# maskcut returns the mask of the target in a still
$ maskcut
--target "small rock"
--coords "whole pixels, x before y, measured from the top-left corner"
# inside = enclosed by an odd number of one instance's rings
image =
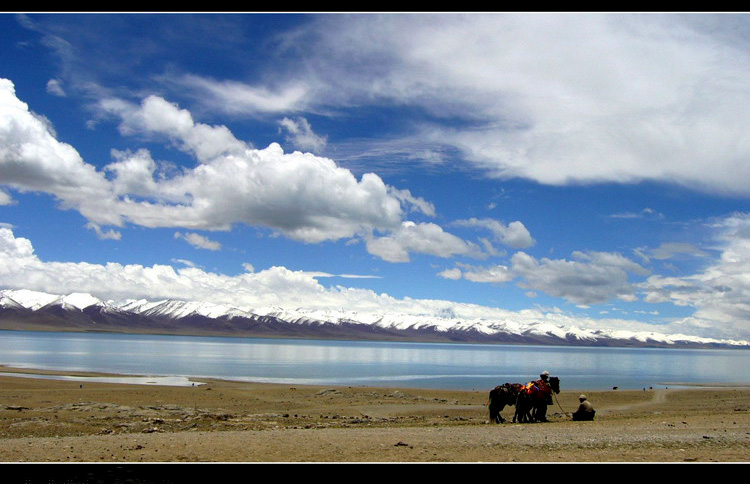
[[[28,407],[20,406],[6,406],[5,408],[8,410],[22,411],[23,410],[29,410],[29,408]]]

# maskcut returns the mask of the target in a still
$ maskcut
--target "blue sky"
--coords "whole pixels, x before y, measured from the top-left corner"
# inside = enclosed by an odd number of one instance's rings
[[[6,14],[0,15],[0,235],[0,286],[60,293],[87,292],[103,299],[176,297],[258,307],[268,305],[530,321],[741,339],[750,339],[750,137],[745,126],[750,125],[750,19],[745,14],[457,14]]]

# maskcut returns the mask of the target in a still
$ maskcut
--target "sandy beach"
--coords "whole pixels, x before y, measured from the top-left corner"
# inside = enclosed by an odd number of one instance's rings
[[[397,388],[299,386],[206,380],[195,386],[114,383],[0,376],[0,461],[7,463],[38,462],[115,463],[166,462],[619,462],[750,462],[750,388],[668,388],[585,392],[598,412],[594,422],[572,422],[569,415],[577,406],[580,391],[563,389],[549,410],[549,423],[511,424],[514,407],[506,407],[502,414],[509,421],[499,425],[488,422],[487,391],[458,391]],[[44,373],[37,371],[2,368],[3,372]]]

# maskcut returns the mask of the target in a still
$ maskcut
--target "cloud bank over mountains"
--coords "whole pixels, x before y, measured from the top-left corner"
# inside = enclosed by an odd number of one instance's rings
[[[370,290],[339,286],[324,287],[318,279],[332,276],[324,273],[309,273],[276,267],[256,272],[248,264],[244,273],[233,276],[209,272],[195,267],[176,268],[166,265],[145,266],[134,264],[70,262],[41,261],[35,254],[30,240],[15,236],[10,228],[0,228],[0,286],[57,293],[73,288],[79,292],[88,292],[102,299],[167,298],[259,307],[303,308],[307,310],[335,310],[343,308],[353,311],[441,317],[447,313],[456,318],[477,319],[497,319],[522,323],[541,322],[595,329],[642,331],[655,330],[653,324],[618,318],[592,318],[563,312],[556,308],[541,308],[513,311],[500,308],[442,300],[397,298]],[[515,254],[512,267],[484,271],[487,280],[482,281],[480,273],[466,268],[463,277],[481,282],[497,282],[498,273],[502,282],[515,281],[521,286],[585,303],[619,297],[625,301],[640,296],[653,303],[666,301],[695,308],[692,316],[656,326],[661,333],[686,334],[729,339],[745,339],[750,285],[746,276],[750,270],[750,215],[737,215],[720,222],[721,237],[726,243],[722,256],[716,263],[700,273],[681,278],[651,275],[641,283],[628,283],[625,278],[626,271],[645,271],[642,267],[620,256],[609,254],[578,254],[579,260],[538,260],[522,252]]]

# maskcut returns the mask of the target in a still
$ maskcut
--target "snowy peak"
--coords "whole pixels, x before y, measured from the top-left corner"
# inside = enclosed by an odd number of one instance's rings
[[[227,317],[248,316],[250,314],[238,308],[217,304],[203,302],[174,300],[171,299],[152,302],[146,300],[128,301],[123,304],[118,306],[118,310],[133,312],[144,316],[177,319],[193,316],[201,316],[212,319],[216,319],[222,317]]]
[[[62,307],[66,309],[74,309],[83,310],[91,306],[103,306],[104,303],[90,294],[84,293],[73,293],[62,297],[57,300]]]
[[[86,293],[73,293],[68,295],[62,296],[22,289],[20,290],[8,290],[0,291],[0,307],[10,307],[14,304],[20,307],[34,311],[53,306],[60,306],[66,309],[73,309],[82,310],[94,305],[103,305],[102,301],[91,295]]]
[[[27,309],[23,305],[14,300],[10,295],[4,293],[0,293],[0,308],[17,309]]]
[[[0,305],[4,306],[3,301],[9,300],[13,301],[22,307],[33,311],[37,310],[52,303],[56,300],[60,298],[60,296],[23,289],[19,290],[12,290],[0,291],[2,298],[0,298]]]

